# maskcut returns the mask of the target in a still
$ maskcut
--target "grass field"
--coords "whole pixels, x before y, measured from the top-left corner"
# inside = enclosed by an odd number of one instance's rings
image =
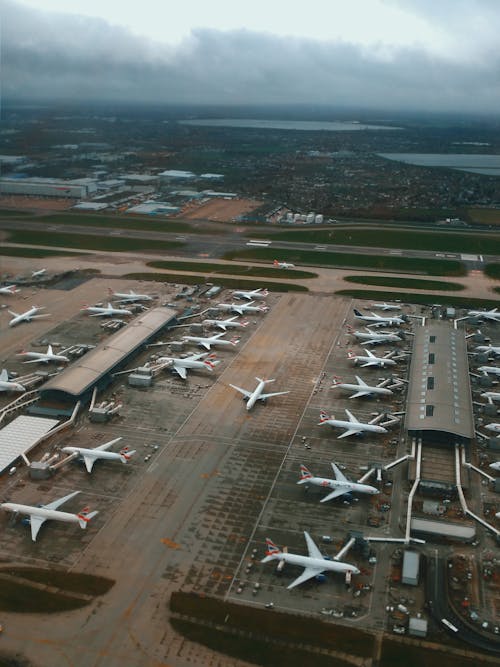
[[[471,222],[489,225],[500,225],[500,209],[486,209],[471,208],[466,211]]]
[[[484,274],[489,277],[498,280],[500,280],[500,264],[498,263],[490,263],[485,265],[484,269]]]
[[[114,584],[114,581],[103,577],[91,575],[84,573],[67,572],[60,570],[48,569],[29,567],[19,567],[18,566],[1,568],[0,574],[6,574],[25,579],[38,583],[61,589],[61,590],[78,594],[91,595],[102,595],[108,592]]]
[[[282,250],[270,248],[250,248],[242,250],[228,252],[224,255],[223,259],[272,261],[274,259],[304,265],[347,268],[356,269],[372,269],[381,271],[438,276],[450,276],[457,277],[466,275],[467,271],[464,264],[458,260],[408,258],[389,256],[364,255],[352,253],[343,253],[295,250]]]
[[[419,279],[376,276],[345,276],[344,281],[361,284],[413,289],[425,290],[448,291],[462,291],[466,286],[456,283]]]
[[[88,227],[97,227],[131,229],[142,229],[151,231],[181,233],[191,232],[195,231],[194,226],[186,222],[179,220],[167,220],[150,216],[146,217],[106,215],[94,215],[61,213],[37,217],[32,220],[35,222],[39,222],[45,225],[66,225],[82,225]],[[209,230],[211,231],[204,230],[204,233],[218,234],[223,233],[219,230]]]
[[[235,264],[231,265],[213,263],[209,263],[182,261],[152,261],[147,263],[147,266],[153,268],[178,271],[192,271],[215,274],[237,275],[255,277],[294,279],[305,279],[318,277],[316,273],[301,271],[291,271],[269,267],[265,267]]]
[[[0,247],[0,256],[24,257],[35,258],[58,256],[80,256],[83,254],[76,251],[60,251],[49,249],[50,248],[45,249],[25,247]]]
[[[266,288],[271,291],[280,292],[298,291],[303,292],[309,291],[305,286],[289,283],[275,283],[264,279],[256,281],[234,278],[230,278],[217,276],[216,284],[225,287],[239,289],[247,289]],[[168,273],[164,274],[152,273],[131,273],[123,276],[123,278],[134,280],[189,284],[193,284],[206,283],[210,275],[202,274],[182,274]]]
[[[12,243],[20,243],[30,245],[42,245],[60,247],[76,248],[114,252],[127,251],[147,251],[154,252],[182,247],[184,243],[153,240],[89,235],[60,233],[24,231],[8,232],[8,241]]]
[[[444,295],[396,292],[369,290],[353,289],[337,290],[335,294],[363,299],[403,300],[404,302],[430,305],[435,304],[464,308],[478,307],[483,308],[492,308],[498,305],[498,299],[482,299],[444,294]]]

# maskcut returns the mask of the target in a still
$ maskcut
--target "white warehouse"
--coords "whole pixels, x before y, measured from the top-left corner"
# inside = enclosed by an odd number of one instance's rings
[[[95,182],[87,179],[82,179],[86,182],[45,178],[18,179],[10,178],[0,178],[0,194],[5,194],[52,197],[82,199],[86,198],[97,192],[97,187]]]

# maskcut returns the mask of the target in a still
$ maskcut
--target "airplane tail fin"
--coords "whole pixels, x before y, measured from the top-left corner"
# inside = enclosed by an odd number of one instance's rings
[[[264,296],[268,296],[269,294],[269,290],[267,289],[263,289],[261,293]]]
[[[280,262],[276,259],[273,260],[273,265],[275,266],[279,266],[280,263],[278,263]]]
[[[215,367],[216,365],[220,363],[220,360],[213,360],[207,359],[206,360],[205,359],[203,363],[211,372]]]
[[[263,383],[267,384],[271,383],[275,381],[275,379],[264,380],[264,379],[257,377],[254,378],[259,382],[265,382]]]
[[[230,344],[234,346],[236,346],[238,343],[240,339],[239,337],[234,337],[230,340]]]
[[[300,471],[301,477],[297,484],[303,484],[309,481],[313,476],[312,474],[305,466],[301,464],[300,467]]]
[[[130,451],[128,447],[126,447],[119,451],[121,458],[121,459],[123,463],[128,463],[128,462],[132,456],[136,453],[136,450],[131,450]]]
[[[244,327],[248,326],[249,322],[250,321],[245,320],[241,322],[240,321],[240,325],[243,327]]]
[[[334,377],[333,375],[333,382],[332,387],[334,387],[340,384],[341,384],[342,377],[341,379],[340,377],[335,375]],[[348,353],[348,358],[353,358],[349,355],[352,353]]]
[[[357,309],[353,309],[354,313],[357,317],[363,317],[362,313],[358,310]]]
[[[335,418],[333,417],[329,417],[329,415],[323,410],[321,410],[320,413],[320,423],[323,423],[327,421],[331,418]]]
[[[282,553],[280,549],[274,543],[270,538],[266,538],[266,557],[260,562],[267,562],[276,558],[280,556]]]
[[[267,312],[269,310],[268,306],[259,306],[258,309],[261,312]]]
[[[81,529],[86,529],[87,524],[92,518],[98,514],[98,511],[89,512],[89,507],[84,507],[77,515]]]

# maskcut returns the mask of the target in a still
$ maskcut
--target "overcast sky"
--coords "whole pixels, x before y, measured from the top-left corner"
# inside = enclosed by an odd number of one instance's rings
[[[244,3],[233,0],[120,0],[0,0],[1,18],[2,93],[5,98],[30,99],[74,99],[135,102],[225,104],[307,103],[403,110],[498,112],[500,105],[500,0],[309,0],[298,5],[287,0],[254,0]]]

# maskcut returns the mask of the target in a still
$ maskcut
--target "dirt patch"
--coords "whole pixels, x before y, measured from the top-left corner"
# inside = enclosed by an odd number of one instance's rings
[[[254,210],[262,205],[261,201],[249,199],[229,199],[217,198],[204,202],[190,202],[182,211],[180,215],[184,218],[189,219],[204,219],[227,222],[234,221],[240,216]]]

